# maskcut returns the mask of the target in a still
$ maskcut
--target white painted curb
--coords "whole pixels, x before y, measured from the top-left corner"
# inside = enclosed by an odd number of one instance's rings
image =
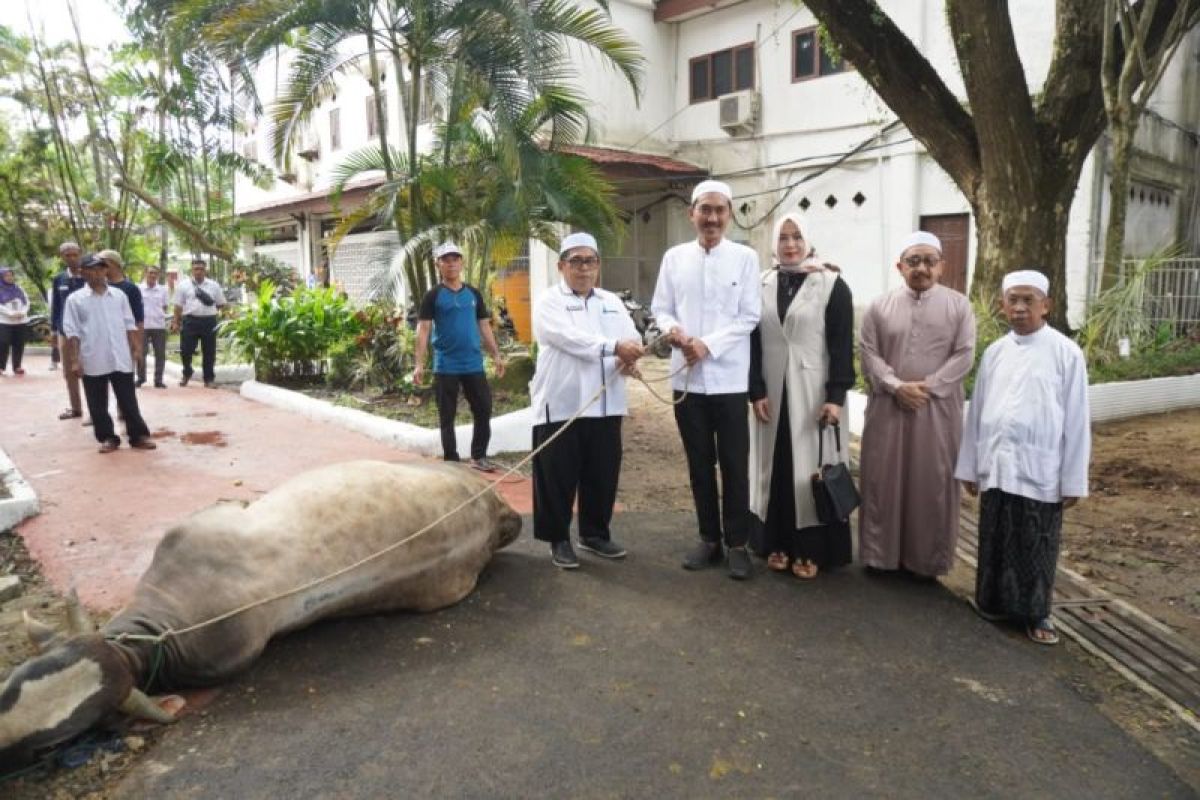
[[[231,364],[225,365],[217,364],[214,369],[214,380],[219,385],[233,385],[256,379],[253,364]],[[169,358],[164,364],[164,377],[169,377],[176,382],[182,378],[182,366]],[[198,381],[202,378],[197,358],[193,362],[194,371],[193,379]],[[150,368],[148,363],[146,372],[150,373]]]
[[[1124,382],[1116,382],[1090,385],[1088,390],[1091,422],[1101,423],[1139,416],[1189,408],[1200,407],[1200,373],[1186,376],[1167,377]],[[862,435],[867,396],[859,391],[850,391],[847,400],[848,425],[852,433]]]
[[[4,451],[0,449],[0,481],[7,485],[10,497],[0,500],[0,531],[11,529],[24,520],[40,512],[40,502],[32,487],[28,484]]]
[[[298,414],[307,418],[340,426],[405,450],[431,456],[441,456],[440,431],[385,418],[355,409],[340,406],[293,391],[251,380],[241,384],[240,394],[245,398]],[[530,450],[532,441],[532,411],[527,408],[491,419],[492,434],[488,454],[493,455],[497,453]],[[469,453],[472,425],[456,426],[456,437],[459,453],[464,457]]]

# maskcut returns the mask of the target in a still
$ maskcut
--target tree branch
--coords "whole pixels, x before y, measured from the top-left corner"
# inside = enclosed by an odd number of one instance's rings
[[[144,189],[118,177],[113,179],[113,185],[131,193],[156,212],[166,222],[190,240],[198,249],[232,262],[237,258],[232,251],[211,240],[198,228],[171,211]]]
[[[982,175],[979,147],[974,121],[925,57],[874,0],[805,0],[805,4],[837,43],[843,55],[946,171],[969,199],[975,198]]]

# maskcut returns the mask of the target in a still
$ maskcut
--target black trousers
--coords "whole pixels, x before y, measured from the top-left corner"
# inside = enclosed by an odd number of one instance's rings
[[[468,374],[434,374],[434,390],[438,413],[444,460],[459,461],[454,427],[460,385],[471,411],[474,425],[471,446],[471,458],[477,460],[486,456],[491,434],[490,421],[492,410],[492,394],[484,372]]]
[[[155,362],[155,369],[154,380],[155,384],[162,384],[166,357],[166,345],[167,333],[165,329],[145,329],[143,333],[143,349],[137,367],[138,383],[144,383],[146,379],[148,352],[153,347]]]
[[[93,422],[93,432],[97,441],[101,443],[120,439],[116,434],[113,421],[108,410],[108,386],[112,386],[119,410],[125,421],[127,437],[131,443],[149,437],[150,432],[140,413],[132,373],[113,372],[105,375],[95,376],[84,375],[82,381],[87,407]]]
[[[7,369],[10,350],[12,357],[12,366],[14,370],[21,368],[25,342],[25,328],[23,324],[10,325],[6,324],[0,324],[0,370]]]
[[[581,539],[611,539],[610,528],[617,491],[622,454],[621,430],[622,416],[579,418],[545,450],[535,456],[533,462],[534,539],[552,542],[568,540],[574,502],[578,494],[578,531]],[[533,448],[538,448],[559,430],[566,422],[537,424],[533,429]]]
[[[723,539],[728,546],[745,546],[749,533],[749,503],[748,464],[749,454],[748,399],[746,393],[715,394],[708,395],[691,393],[673,409],[687,459],[690,479],[701,539],[716,544]],[[715,469],[719,463],[721,477],[720,500]],[[674,396],[677,401],[682,393],[675,391]]]
[[[216,341],[217,317],[185,316],[182,320],[180,343],[180,349],[183,375],[189,377],[193,374],[192,359],[198,343],[202,354],[202,370],[203,380],[207,383],[215,380]]]

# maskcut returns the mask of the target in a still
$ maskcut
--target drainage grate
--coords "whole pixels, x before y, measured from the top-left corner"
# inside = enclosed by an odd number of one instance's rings
[[[1123,600],[1104,593],[1080,574],[1059,565],[1055,582],[1054,619],[1059,629],[1145,691],[1163,702],[1194,728],[1200,731],[1200,653],[1168,627]],[[958,556],[974,568],[977,555],[977,521],[964,509],[961,519]]]

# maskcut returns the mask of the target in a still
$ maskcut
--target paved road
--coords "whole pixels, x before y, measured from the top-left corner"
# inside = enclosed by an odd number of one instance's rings
[[[737,585],[718,572],[691,574],[678,569],[677,556],[689,542],[687,515],[624,514],[616,524],[632,553],[625,563],[586,562],[576,574],[556,571],[527,535],[496,558],[475,594],[456,607],[431,615],[376,616],[324,624],[274,643],[253,670],[227,688],[206,714],[179,722],[119,788],[126,796],[276,797],[1056,797],[1194,797],[1193,792],[1056,674],[1072,656],[1064,649],[1036,648],[977,619],[962,602],[941,587],[868,577],[854,567],[807,586],[775,574]]]
[[[46,576],[60,591],[75,586],[87,606],[111,611],[123,605],[149,561],[155,545],[170,524],[220,499],[253,500],[286,479],[316,466],[353,459],[412,460],[420,457],[356,433],[244,399],[232,390],[207,390],[200,384],[139,391],[139,404],[159,447],[154,451],[132,451],[125,446],[111,454],[99,455],[92,431],[77,420],[57,421],[57,413],[66,406],[66,388],[59,371],[48,371],[48,356],[34,356],[26,359],[27,376],[0,378],[0,444],[40,496],[43,513],[19,526],[19,531]],[[520,511],[530,509],[528,480],[504,485],[501,490]]]

